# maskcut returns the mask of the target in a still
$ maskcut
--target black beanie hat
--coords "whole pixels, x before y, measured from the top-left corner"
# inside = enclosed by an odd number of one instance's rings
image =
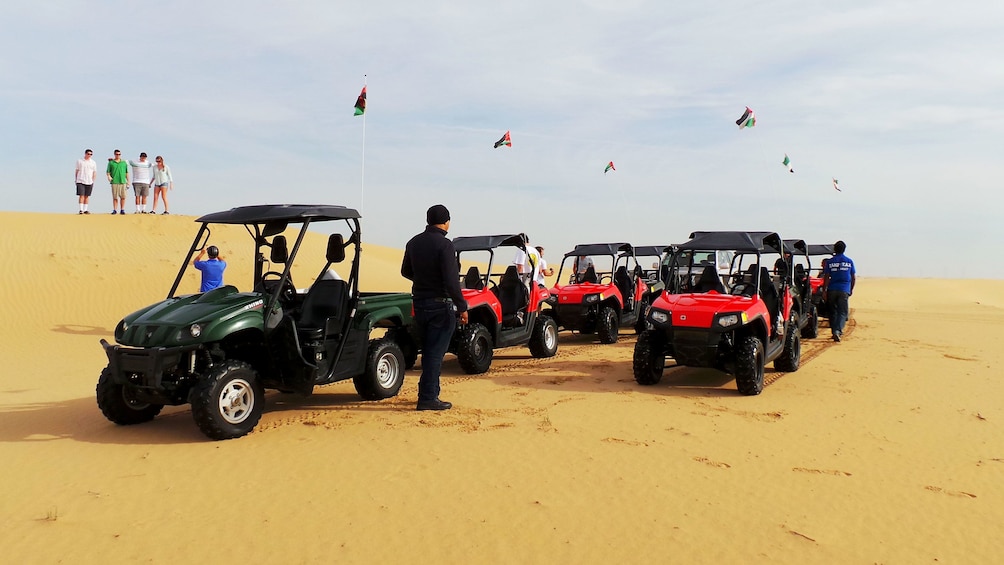
[[[427,225],[433,225],[444,224],[451,220],[449,210],[444,205],[438,204],[430,207],[427,212]]]

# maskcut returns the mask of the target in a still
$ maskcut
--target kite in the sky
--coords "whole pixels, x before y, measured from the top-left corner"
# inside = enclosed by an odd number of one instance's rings
[[[606,166],[604,170],[605,175],[608,171],[612,170],[616,171],[614,164],[611,160]]]
[[[494,148],[497,148],[501,146],[507,146],[511,147],[512,146],[510,134],[510,131],[507,130],[503,136],[496,142],[494,144]]]
[[[788,169],[790,173],[794,173],[793,167],[791,165],[791,161],[787,154],[785,154],[782,164]]]
[[[834,189],[842,192],[838,185],[838,180],[834,178],[832,179],[833,187]]]
[[[756,124],[756,120],[754,111],[749,107],[747,106],[744,112],[741,116],[736,122],[740,129],[747,128],[753,128]]]
[[[354,115],[356,116],[364,114],[366,107],[366,98],[367,100],[366,86],[364,85],[358,97],[354,107]]]

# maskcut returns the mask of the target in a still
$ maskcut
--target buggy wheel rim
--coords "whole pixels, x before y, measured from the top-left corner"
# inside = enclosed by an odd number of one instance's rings
[[[231,424],[240,424],[249,417],[254,407],[255,400],[253,388],[249,382],[243,379],[235,379],[227,384],[220,393],[218,401],[219,413],[224,420]]]
[[[397,358],[393,354],[387,353],[382,356],[378,361],[375,372],[376,379],[379,385],[383,388],[388,388],[394,384],[400,371],[400,367]]]
[[[125,403],[130,409],[137,411],[143,410],[150,406],[150,404],[145,402],[140,401],[135,398],[133,392],[127,387],[122,387],[122,396]]]
[[[556,346],[557,338],[557,329],[556,325],[549,324],[545,327],[544,338],[544,342],[547,349],[552,349]]]

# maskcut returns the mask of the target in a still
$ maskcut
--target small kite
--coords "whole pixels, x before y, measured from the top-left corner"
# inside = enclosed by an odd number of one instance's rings
[[[744,112],[741,116],[736,122],[740,129],[747,128],[753,128],[756,124],[756,119],[754,111],[749,107],[747,106]]]
[[[494,148],[498,148],[501,146],[506,146],[510,147],[512,146],[510,134],[510,131],[507,130],[503,136],[496,142],[494,144]]]
[[[366,109],[366,105],[367,93],[366,94],[367,87],[364,85],[358,97],[354,107],[354,116],[363,115]]]
[[[605,175],[608,171],[612,170],[616,171],[614,164],[611,160],[606,166],[604,170]]]
[[[833,188],[838,191],[842,192],[843,191],[839,188],[838,183],[839,182],[837,179],[833,178],[832,180]]]
[[[791,165],[791,161],[787,154],[785,154],[782,164],[787,168],[790,173],[794,173],[794,169]]]

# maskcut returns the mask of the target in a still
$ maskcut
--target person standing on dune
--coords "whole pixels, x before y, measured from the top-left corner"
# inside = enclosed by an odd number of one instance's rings
[[[129,160],[128,163],[132,169],[132,182],[135,199],[135,203],[136,209],[134,213],[146,214],[146,203],[149,193],[151,183],[153,179],[153,164],[147,160],[147,154],[141,151],[138,161]]]
[[[158,197],[163,198],[164,208],[164,215],[169,214],[168,191],[173,189],[173,180],[170,169],[164,162],[163,157],[159,155],[155,157],[155,165],[153,171],[153,178],[154,190],[152,207],[150,213],[155,215]]]
[[[125,214],[124,206],[127,186],[129,182],[129,167],[127,162],[121,159],[121,151],[117,149],[114,152],[114,157],[110,159],[106,168],[106,176],[111,185],[113,207],[112,214]]]
[[[75,175],[76,193],[78,197],[79,214],[89,214],[89,199],[92,193],[97,167],[95,161],[91,158],[93,153],[91,149],[86,149],[83,159],[78,159],[75,170]]]

